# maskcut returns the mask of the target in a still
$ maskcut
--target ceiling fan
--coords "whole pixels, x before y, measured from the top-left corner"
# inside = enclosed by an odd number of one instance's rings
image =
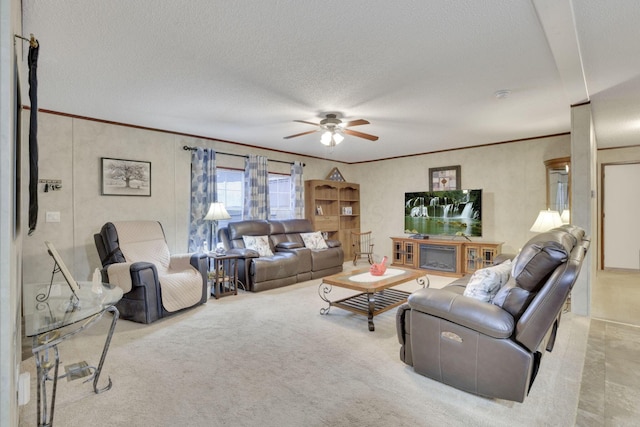
[[[312,125],[318,127],[314,130],[308,131],[284,137],[284,139],[288,139],[305,135],[320,131],[322,132],[321,143],[329,147],[333,147],[341,142],[344,138],[344,134],[350,135],[374,141],[378,140],[377,136],[372,135],[352,130],[348,128],[350,127],[369,124],[368,120],[360,119],[344,122],[337,118],[337,114],[327,113],[326,118],[317,123],[300,120],[293,120],[296,122]]]

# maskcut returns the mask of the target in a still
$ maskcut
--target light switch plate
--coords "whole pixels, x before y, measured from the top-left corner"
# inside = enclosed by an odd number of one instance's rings
[[[46,217],[45,221],[48,222],[60,222],[60,212],[58,211],[46,211]]]

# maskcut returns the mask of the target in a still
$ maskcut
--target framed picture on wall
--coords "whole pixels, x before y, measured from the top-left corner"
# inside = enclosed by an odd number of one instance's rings
[[[460,164],[456,166],[451,166],[436,168],[429,168],[429,190],[432,191],[461,190],[461,184],[460,173],[461,169]]]
[[[131,196],[151,196],[151,162],[108,158],[101,158],[102,188],[102,195]]]

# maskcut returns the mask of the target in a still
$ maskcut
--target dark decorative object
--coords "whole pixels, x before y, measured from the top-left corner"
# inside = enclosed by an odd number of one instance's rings
[[[461,180],[460,173],[461,169],[460,164],[456,166],[452,166],[436,168],[429,168],[429,190],[432,191],[461,190]]]
[[[38,196],[37,192],[38,176],[38,139],[37,141],[38,125],[37,115],[38,109],[38,89],[37,70],[39,50],[39,43],[32,37],[28,55],[29,77],[30,118],[29,149],[29,162],[30,168],[29,191],[29,228],[28,235],[32,235],[36,230],[38,214]]]
[[[102,164],[102,195],[137,196],[151,196],[151,162],[118,159],[106,158],[101,158]]]

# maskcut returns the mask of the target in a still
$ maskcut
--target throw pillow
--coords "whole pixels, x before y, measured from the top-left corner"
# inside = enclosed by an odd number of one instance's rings
[[[245,247],[248,249],[256,250],[260,256],[272,256],[274,255],[270,247],[269,242],[268,236],[242,236],[244,243]]]
[[[508,281],[511,270],[511,260],[508,260],[498,265],[476,270],[470,278],[463,294],[465,296],[477,299],[486,302],[491,302],[502,286]]]
[[[323,237],[322,236],[321,232],[317,231],[319,232],[299,233],[304,243],[305,247],[315,250],[320,249],[327,249],[328,247]]]

